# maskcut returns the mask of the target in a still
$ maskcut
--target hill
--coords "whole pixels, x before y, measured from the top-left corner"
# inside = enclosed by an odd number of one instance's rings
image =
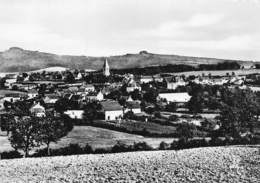
[[[98,70],[102,68],[105,57],[76,56],[62,55],[58,55],[54,54],[35,51],[26,50],[17,47],[13,47],[3,52],[0,52],[0,72],[19,72],[36,70],[51,67],[61,67],[77,69],[91,69]],[[175,55],[166,55],[149,53],[145,51],[141,51],[140,53],[136,54],[127,54],[118,56],[114,56],[108,57],[110,67],[115,69],[130,68],[143,67],[159,65],[176,64],[184,64],[191,65],[195,66],[199,64],[214,64],[226,61],[235,61],[233,60],[217,59],[213,58],[191,57]],[[241,61],[236,62],[248,64],[253,62]]]
[[[9,182],[173,182],[248,182],[259,182],[260,178],[260,168],[259,170],[260,160],[259,147],[231,146],[229,147],[212,147],[191,149],[176,151],[162,151],[136,152],[100,155],[83,155],[62,157],[36,158],[5,160],[0,160],[0,178],[2,183]]]

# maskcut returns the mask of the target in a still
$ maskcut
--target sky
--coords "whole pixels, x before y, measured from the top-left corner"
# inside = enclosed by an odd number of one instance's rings
[[[20,47],[24,49],[48,52],[59,54],[68,55],[107,56],[129,53],[137,53],[142,50],[145,50],[152,53],[173,54],[192,56],[198,56],[233,59],[254,60],[260,61],[260,0],[0,0],[0,51],[6,50],[10,47]]]

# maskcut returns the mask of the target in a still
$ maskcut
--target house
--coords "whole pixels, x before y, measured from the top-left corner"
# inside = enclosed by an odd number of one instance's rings
[[[167,89],[171,90],[175,90],[178,86],[185,86],[186,84],[186,83],[183,79],[179,78],[172,77],[168,78],[165,78],[166,85]]]
[[[111,100],[105,100],[107,101],[103,101],[100,103],[102,107],[102,112],[104,113],[105,119],[106,120],[117,120],[122,118],[123,116],[123,108],[117,101]]]
[[[127,84],[126,91],[129,93],[134,91],[135,90],[141,91],[141,86],[138,84],[132,79],[131,78]]]
[[[163,78],[159,75],[158,74],[153,76],[153,81],[158,82],[163,82]]]
[[[90,93],[87,93],[89,94],[85,96],[86,98],[86,100],[92,101],[97,100],[95,101],[100,101],[104,100],[104,96],[102,92],[100,90],[98,93],[94,92]]]
[[[45,104],[50,107],[54,107],[54,104],[58,101],[59,97],[57,95],[53,94],[46,94],[45,98],[43,99]]]
[[[135,101],[127,101],[126,103],[126,107],[124,112],[127,113],[125,112],[132,111],[135,115],[137,113],[141,113],[141,110],[140,103]]]
[[[75,80],[81,80],[83,77],[81,73],[79,72],[75,78]]]
[[[83,119],[84,110],[68,110],[63,113],[67,114],[71,119]]]
[[[141,84],[146,83],[152,82],[154,80],[153,77],[154,76],[141,76],[140,79],[139,79]]]
[[[10,89],[12,89],[12,84],[16,83],[17,81],[16,77],[15,79],[11,78],[13,79],[6,79],[4,85],[6,87]]]
[[[15,93],[9,93],[5,94],[4,98],[2,100],[10,102],[15,102],[19,100],[21,100],[21,98],[27,96],[25,94]]]
[[[87,85],[83,85],[83,86],[85,90],[85,91],[90,92],[94,92],[95,90],[95,89],[94,85],[88,84]]]
[[[38,94],[37,90],[33,89],[31,90],[29,90],[28,93],[28,98],[31,99],[32,99],[38,96]]]
[[[35,103],[30,109],[30,113],[35,116],[38,117],[44,117],[45,115],[45,108],[41,105],[39,104],[41,103]]]
[[[168,102],[181,103],[185,103],[190,102],[188,101],[192,98],[191,97],[187,92],[182,92],[178,93],[159,93],[158,95],[158,99],[163,99],[167,101]]]

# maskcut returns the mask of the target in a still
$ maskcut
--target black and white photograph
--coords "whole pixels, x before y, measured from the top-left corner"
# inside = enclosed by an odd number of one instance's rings
[[[260,183],[260,0],[0,0],[0,183],[159,183]]]

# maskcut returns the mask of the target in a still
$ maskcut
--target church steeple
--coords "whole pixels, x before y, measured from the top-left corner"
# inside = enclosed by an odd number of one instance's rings
[[[110,71],[107,59],[104,61],[103,70],[104,77],[105,76],[110,76]]]

